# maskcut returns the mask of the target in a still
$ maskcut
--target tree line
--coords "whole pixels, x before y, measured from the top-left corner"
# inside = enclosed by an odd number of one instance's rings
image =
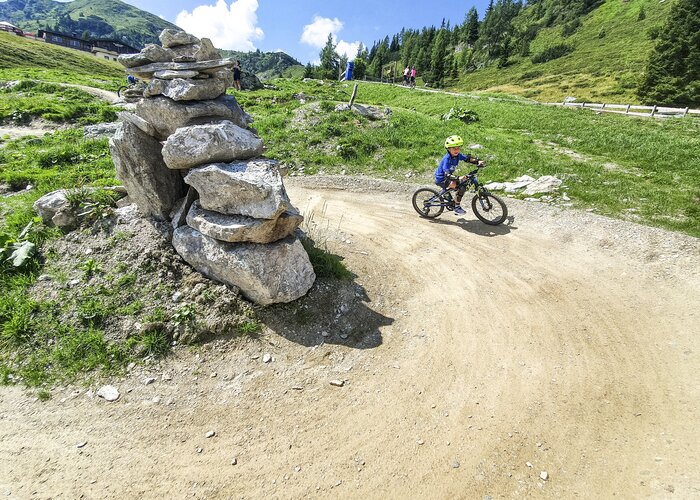
[[[425,84],[434,87],[442,87],[468,73],[493,65],[503,68],[511,64],[513,56],[528,57],[536,64],[559,58],[573,51],[572,47],[565,40],[579,29],[583,17],[602,4],[602,0],[491,0],[481,21],[474,6],[469,10],[461,23],[453,26],[443,19],[440,27],[431,26],[420,29],[403,29],[398,33],[375,42],[368,48],[361,44],[354,58],[354,78],[381,79],[401,74],[404,67],[415,66]],[[637,93],[642,101],[671,105],[700,105],[700,2],[696,0],[676,0],[671,9],[667,24],[658,31],[656,45],[649,57],[649,63],[639,82]],[[333,38],[330,34],[320,53],[320,65],[307,64],[305,71],[305,77],[338,79],[345,69],[348,58],[336,52]],[[560,25],[562,41],[537,53],[531,53],[530,44],[542,28]],[[643,19],[643,7],[638,18]]]

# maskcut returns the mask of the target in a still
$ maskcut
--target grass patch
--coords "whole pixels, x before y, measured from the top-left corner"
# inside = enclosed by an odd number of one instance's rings
[[[114,121],[117,117],[114,109],[111,105],[80,89],[72,87],[65,87],[57,84],[25,80],[21,80],[16,84],[0,89],[0,123],[10,123],[16,125],[25,125],[38,118],[55,123],[76,123],[82,125]]]
[[[343,280],[350,280],[355,276],[345,266],[342,262],[342,257],[336,255],[331,253],[325,248],[319,248],[314,240],[307,236],[301,238],[301,242],[308,254],[315,273],[318,278],[333,278]]]

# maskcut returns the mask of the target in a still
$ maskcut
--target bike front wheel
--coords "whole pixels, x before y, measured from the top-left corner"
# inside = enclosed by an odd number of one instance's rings
[[[121,86],[117,89],[117,93],[118,97],[122,97],[122,93],[127,89],[130,88],[127,86]]]
[[[438,192],[436,190],[428,188],[420,188],[413,195],[412,201],[414,209],[416,210],[421,217],[430,218],[436,218],[444,211],[444,203]]]
[[[495,196],[488,192],[478,192],[473,198],[471,203],[473,211],[477,218],[486,224],[491,225],[498,225],[504,222],[508,214],[506,205],[499,197]]]

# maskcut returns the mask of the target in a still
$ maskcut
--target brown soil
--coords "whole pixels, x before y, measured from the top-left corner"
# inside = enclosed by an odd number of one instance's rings
[[[434,222],[419,218],[410,205],[410,188],[363,180],[288,179],[291,201],[306,215],[308,232],[338,256],[357,277],[341,288],[323,281],[298,303],[271,308],[262,337],[214,340],[196,348],[177,346],[169,359],[132,369],[123,379],[55,389],[50,400],[42,403],[16,386],[0,389],[0,493],[11,498],[172,498],[349,497],[396,498],[613,497],[697,498],[700,494],[700,442],[698,438],[700,345],[700,242],[694,238],[585,213],[507,199],[511,217],[506,225],[488,228],[469,213],[461,219],[446,213]],[[105,382],[118,387],[122,397],[110,404],[94,393]]]

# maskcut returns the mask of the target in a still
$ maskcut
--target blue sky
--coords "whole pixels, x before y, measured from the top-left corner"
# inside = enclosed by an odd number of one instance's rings
[[[359,42],[370,47],[374,41],[399,32],[402,27],[418,29],[429,25],[439,26],[444,17],[453,25],[462,22],[467,11],[474,5],[482,19],[488,0],[406,0],[402,1],[362,0],[297,0],[125,0],[125,2],[164,18],[197,36],[210,38],[216,47],[224,49],[273,51],[282,50],[305,64],[318,61],[320,50],[331,32],[338,46],[336,51],[348,53],[354,58]]]

